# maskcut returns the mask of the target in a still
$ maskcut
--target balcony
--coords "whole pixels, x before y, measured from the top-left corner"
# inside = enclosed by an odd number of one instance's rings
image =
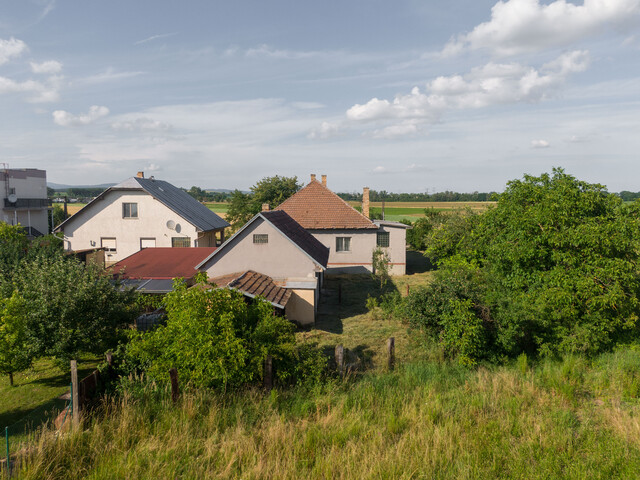
[[[33,198],[20,198],[15,201],[17,202],[11,202],[6,197],[4,200],[4,208],[14,210],[43,209],[47,208],[51,206],[51,202],[49,199]]]

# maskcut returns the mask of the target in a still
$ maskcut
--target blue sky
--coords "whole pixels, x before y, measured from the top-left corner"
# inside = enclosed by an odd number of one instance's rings
[[[49,182],[76,184],[118,182],[140,170],[185,187],[246,189],[263,177],[277,174],[308,179],[309,173],[327,174],[330,189],[355,192],[363,186],[395,192],[502,190],[508,180],[561,167],[581,179],[606,184],[611,191],[640,190],[640,0],[541,1],[537,0],[472,1],[364,0],[321,1],[162,1],[0,0],[0,160],[15,168],[32,167],[47,169]]]

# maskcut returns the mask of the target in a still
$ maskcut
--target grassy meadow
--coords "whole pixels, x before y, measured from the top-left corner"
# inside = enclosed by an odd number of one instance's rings
[[[589,360],[580,357],[532,362],[524,356],[508,365],[468,369],[444,358],[438,348],[402,322],[365,308],[367,297],[380,294],[380,286],[367,275],[327,277],[316,327],[297,332],[298,340],[319,345],[331,356],[336,344],[344,344],[350,369],[345,379],[331,373],[323,384],[269,392],[253,389],[224,394],[186,389],[177,405],[171,404],[168,381],[161,384],[140,383],[121,397],[106,400],[78,430],[61,436],[46,428],[21,452],[16,467],[16,478],[34,479],[199,478],[282,479],[371,478],[428,479],[559,478],[637,478],[640,467],[640,350],[630,347]],[[409,275],[395,278],[386,290],[414,288],[431,280],[425,259],[417,252],[408,252]],[[397,368],[387,371],[385,344],[390,335],[396,338]]]

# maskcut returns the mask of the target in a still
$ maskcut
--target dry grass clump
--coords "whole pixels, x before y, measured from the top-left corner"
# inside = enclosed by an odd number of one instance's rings
[[[518,365],[472,371],[444,363],[407,364],[392,373],[369,373],[358,379],[328,381],[325,385],[285,392],[248,391],[225,397],[202,391],[186,393],[177,406],[171,404],[167,390],[149,385],[118,400],[106,401],[100,412],[76,432],[57,438],[49,432],[42,432],[37,448],[23,456],[20,478],[276,478],[281,479],[360,478],[635,478],[640,470],[640,429],[637,396],[624,398],[620,394],[633,382],[617,380],[605,386],[601,371],[616,375],[632,363],[636,352],[627,352],[592,365],[569,359],[563,362],[544,362],[534,367],[520,361]]]

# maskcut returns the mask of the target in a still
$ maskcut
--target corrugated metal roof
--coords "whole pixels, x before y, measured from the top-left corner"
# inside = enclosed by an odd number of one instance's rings
[[[155,248],[146,248],[118,262],[110,268],[113,273],[118,275],[122,278],[153,279],[165,279],[182,278],[189,279],[198,273],[196,266],[215,251],[216,247],[187,247],[181,248],[157,247]]]
[[[215,213],[182,190],[165,181],[148,178],[131,177],[118,184],[107,189],[81,209],[79,213],[88,209],[97,201],[111,191],[118,190],[143,190],[200,230],[205,231],[216,230],[228,227],[231,225]],[[65,224],[79,217],[77,213],[57,226],[55,231],[60,231]]]
[[[146,191],[169,208],[198,228],[203,231],[215,230],[227,227],[231,225],[204,205],[197,201],[187,193],[165,181],[146,178],[133,177],[134,180]]]
[[[126,279],[121,281],[122,288],[132,288],[140,292],[144,293],[165,294],[173,291],[173,280],[135,279]]]

